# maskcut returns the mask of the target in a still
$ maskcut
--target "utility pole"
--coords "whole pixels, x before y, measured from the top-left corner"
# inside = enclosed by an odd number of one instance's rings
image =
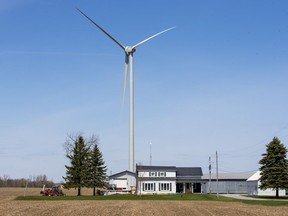
[[[216,171],[217,185],[217,199],[219,196],[219,189],[218,176],[218,154],[216,150]]]
[[[211,158],[209,155],[209,194],[211,194]]]

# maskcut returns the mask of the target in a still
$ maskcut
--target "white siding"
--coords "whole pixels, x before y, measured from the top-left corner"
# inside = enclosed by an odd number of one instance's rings
[[[160,174],[165,173],[165,176],[166,177],[176,177],[176,172],[174,171],[172,172],[171,170],[170,172],[164,171],[138,171],[138,177],[159,177],[162,176],[160,177],[165,177],[163,176]],[[155,175],[151,176],[152,174],[153,172],[154,174]]]
[[[136,184],[136,177],[129,175],[127,177],[127,182],[128,190],[129,190],[133,187],[135,190]]]
[[[109,183],[110,185],[115,184],[116,186],[116,188],[128,189],[127,186],[128,183],[126,178],[125,180],[123,179],[124,180],[120,179],[113,179],[109,181]]]
[[[138,174],[139,180],[138,178],[137,193],[140,194],[165,194],[176,193],[176,180],[167,180],[170,178],[176,178],[176,172],[174,171],[163,171],[159,170],[155,171],[156,170],[144,171],[138,170]],[[153,178],[153,180],[146,179],[144,178]]]
[[[146,180],[142,181],[138,181],[138,188],[137,193],[140,194],[172,194],[176,193],[176,182],[174,181],[169,181],[165,180],[153,181]],[[145,190],[145,184],[153,185],[153,190]],[[168,185],[168,189],[166,186]],[[162,189],[161,187],[162,185]],[[166,188],[166,191],[165,189]]]

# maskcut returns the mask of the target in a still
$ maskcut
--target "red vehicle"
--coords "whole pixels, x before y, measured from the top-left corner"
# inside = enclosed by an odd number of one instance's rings
[[[45,184],[40,192],[40,194],[42,194],[44,196],[63,196],[65,195],[62,190],[62,186],[58,185],[52,186],[52,188],[45,188]]]

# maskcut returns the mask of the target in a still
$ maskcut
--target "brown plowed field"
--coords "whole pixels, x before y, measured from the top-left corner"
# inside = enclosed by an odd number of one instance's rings
[[[248,205],[240,203],[222,202],[192,201],[111,201],[16,201],[13,199],[17,196],[24,196],[24,188],[0,188],[0,215],[7,216],[21,215],[34,216],[43,215],[47,216],[54,215],[60,216],[65,215],[70,216],[74,215],[78,216],[99,215],[107,215],[111,216],[116,215],[123,215],[127,216],[134,215],[144,215],[163,216],[175,215],[179,216],[186,215],[191,215],[196,216],[200,215],[207,216],[211,215],[215,216],[217,215],[222,216],[226,215],[241,216],[247,216],[251,215],[256,216],[288,215],[288,207],[275,207],[255,205]],[[39,193],[40,189],[34,189],[28,188],[25,195],[40,195]],[[68,195],[75,195],[76,192],[73,190],[68,191]],[[91,194],[91,191],[86,190],[83,194]]]

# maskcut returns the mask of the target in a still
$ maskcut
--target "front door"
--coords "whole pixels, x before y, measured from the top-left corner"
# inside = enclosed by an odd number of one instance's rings
[[[190,183],[185,183],[185,193],[191,193],[190,187]]]
[[[193,186],[193,192],[196,193],[201,193],[201,183],[194,183]]]

